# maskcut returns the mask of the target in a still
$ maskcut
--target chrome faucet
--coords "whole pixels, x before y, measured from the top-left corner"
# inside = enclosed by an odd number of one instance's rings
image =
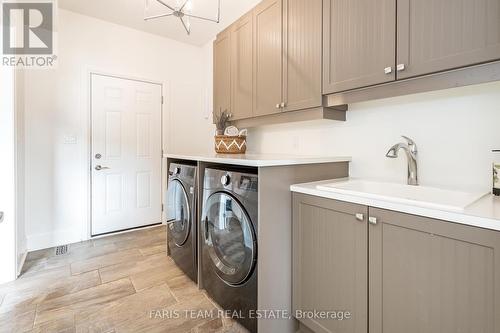
[[[403,149],[406,153],[408,165],[408,185],[412,185],[416,186],[419,185],[418,180],[418,175],[417,156],[418,152],[417,147],[414,141],[406,136],[402,136],[408,143],[399,143],[390,148],[385,157],[392,158],[397,158],[400,149]]]

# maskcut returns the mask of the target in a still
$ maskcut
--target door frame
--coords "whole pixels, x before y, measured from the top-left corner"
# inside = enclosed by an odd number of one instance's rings
[[[165,82],[157,80],[130,75],[119,74],[97,69],[87,68],[83,76],[85,81],[84,86],[86,90],[86,94],[87,108],[86,112],[87,118],[87,124],[85,160],[85,173],[87,177],[87,215],[86,222],[82,231],[82,239],[86,240],[105,236],[109,234],[117,234],[129,232],[141,228],[147,228],[152,226],[145,226],[108,233],[95,236],[92,235],[92,137],[92,78],[94,75],[146,83],[158,85],[161,87],[162,100],[160,110],[161,127],[160,130],[161,151],[162,157],[160,161],[160,165],[161,173],[160,177],[161,191],[160,195],[161,205],[163,204],[164,196],[164,160],[163,155],[165,147],[164,125],[165,97],[170,95],[166,89],[169,85]],[[164,217],[164,213],[162,210],[161,215],[161,220],[159,224],[163,223]],[[170,120],[170,112],[167,119]]]

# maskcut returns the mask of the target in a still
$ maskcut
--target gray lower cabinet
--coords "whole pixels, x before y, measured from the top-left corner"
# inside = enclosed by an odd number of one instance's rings
[[[370,208],[369,216],[376,218],[377,224],[369,224],[369,293],[370,333],[415,333],[419,332],[452,333],[460,332],[477,333],[500,333],[500,236],[498,232],[405,214]]]
[[[367,288],[368,280],[367,264],[368,230],[366,221],[367,207],[299,194],[293,195],[293,312],[307,314],[313,311],[348,311],[353,315],[351,320],[330,320],[315,318],[302,318],[300,321],[315,332],[346,332],[366,333],[368,323],[367,300]],[[355,214],[362,214],[362,219],[358,220]]]
[[[500,59],[500,0],[397,0],[397,61],[398,67],[397,78],[401,79],[483,63]]]
[[[298,320],[314,332],[425,333],[500,333],[500,233],[493,231],[448,222],[293,193],[293,310],[351,311],[352,319],[343,321],[300,319]]]

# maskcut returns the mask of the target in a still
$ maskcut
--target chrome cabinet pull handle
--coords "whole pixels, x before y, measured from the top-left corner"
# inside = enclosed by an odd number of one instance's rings
[[[378,222],[377,218],[375,217],[369,217],[369,223],[373,225],[376,225]]]
[[[397,71],[404,71],[406,68],[405,64],[398,64],[397,67]]]
[[[392,67],[387,67],[384,69],[384,73],[387,74],[391,74],[393,70],[392,71]]]
[[[356,219],[359,221],[364,221],[364,214],[358,213],[356,214],[355,215]]]

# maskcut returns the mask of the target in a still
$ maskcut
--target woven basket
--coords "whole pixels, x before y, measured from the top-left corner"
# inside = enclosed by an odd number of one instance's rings
[[[246,136],[235,136],[215,135],[215,149],[216,153],[225,154],[245,154],[247,146],[246,143]]]

